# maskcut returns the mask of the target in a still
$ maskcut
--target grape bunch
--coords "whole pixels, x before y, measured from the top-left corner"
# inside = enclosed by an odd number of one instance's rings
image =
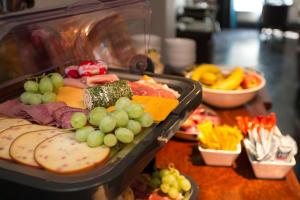
[[[109,112],[103,107],[97,107],[91,110],[88,116],[82,113],[78,112],[74,113],[71,118],[71,124],[73,128],[77,129],[75,133],[75,139],[79,142],[86,142],[89,147],[96,147],[104,144],[104,145],[108,147],[112,147],[116,146],[119,141],[124,144],[131,143],[134,139],[134,137],[142,131],[142,128],[150,127],[154,122],[153,118],[149,113],[145,112],[143,107],[141,104],[133,103],[129,98],[125,97],[121,97],[116,101],[115,108],[114,112]],[[91,125],[86,126],[87,122]]]
[[[37,105],[43,103],[47,103],[56,101],[56,95],[55,91],[58,91],[59,88],[63,86],[64,82],[63,81],[63,77],[58,73],[50,73],[52,74],[44,75],[38,82],[38,77],[34,80],[29,80],[24,83],[24,86],[25,92],[22,93],[20,97],[21,102],[25,104],[33,105]]]
[[[177,169],[175,169],[173,165],[169,165],[168,169],[161,169],[163,170],[153,172],[151,179],[149,183],[151,187],[155,189],[159,187],[159,191],[173,199],[178,199],[187,200],[190,198],[191,192],[190,194],[191,188],[191,184],[189,180],[182,175],[180,173]]]

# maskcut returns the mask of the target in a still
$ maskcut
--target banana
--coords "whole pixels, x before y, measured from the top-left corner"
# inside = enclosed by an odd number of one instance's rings
[[[225,90],[232,90],[236,89],[240,85],[243,80],[244,76],[244,72],[242,68],[240,67],[236,67],[231,73],[228,77],[223,80],[219,81],[211,87],[214,89]]]
[[[215,83],[216,83],[217,79],[218,79],[218,75],[214,73],[210,72],[204,72],[200,78],[200,82],[207,85],[211,85]]]
[[[216,73],[220,73],[220,69],[215,65],[211,64],[205,64],[198,66],[192,73],[192,74],[191,78],[196,81],[199,81],[203,74],[203,73],[207,72]]]

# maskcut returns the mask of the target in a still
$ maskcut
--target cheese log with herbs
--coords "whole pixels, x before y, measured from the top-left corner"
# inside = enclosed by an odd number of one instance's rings
[[[101,146],[93,148],[88,147],[86,143],[80,143],[76,141],[74,137],[74,133],[67,133],[65,134],[60,134],[46,140],[39,144],[35,150],[35,159],[39,165],[50,171],[58,173],[65,174],[74,173],[84,171],[95,167],[108,158],[110,152],[109,148],[105,146]]]
[[[12,143],[17,137],[23,134],[28,132],[40,130],[55,129],[55,127],[45,126],[30,124],[29,125],[25,125],[15,126],[9,128],[5,130],[0,133],[0,158],[11,160],[11,157],[9,153],[9,150]],[[33,141],[28,141],[31,142]]]
[[[6,119],[1,119],[0,122],[0,135],[1,133],[1,132],[13,126],[23,125],[30,124],[32,124],[28,121],[23,119],[13,118],[8,118]]]
[[[101,86],[94,87],[85,89],[84,98],[84,102],[88,109],[92,109],[99,106],[102,107],[106,107],[106,108],[114,105],[117,100],[121,97],[127,97],[131,98],[132,94],[131,88],[130,87],[125,80],[121,80],[105,84]]]
[[[136,103],[142,104],[144,107],[145,112],[146,112],[150,113],[155,121],[161,121],[165,120],[170,113],[176,108],[179,103],[180,102],[176,99],[166,98],[151,96],[135,96],[135,94],[132,98],[132,101]]]
[[[60,88],[57,94],[56,101],[66,103],[68,106],[76,108],[81,108],[85,109],[86,107],[84,104],[83,98],[84,90],[80,88],[65,86]]]
[[[18,162],[26,165],[35,167],[39,167],[38,163],[35,161],[34,156],[34,151],[37,146],[43,141],[47,139],[56,135],[61,134],[65,132],[65,130],[61,129],[53,129],[51,130],[42,130],[30,132],[21,135],[16,138],[11,145],[9,150],[11,158],[14,160]]]

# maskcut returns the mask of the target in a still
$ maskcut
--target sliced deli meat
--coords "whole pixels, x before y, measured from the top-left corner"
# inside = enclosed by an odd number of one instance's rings
[[[37,167],[39,167],[39,164],[35,161],[34,156],[34,151],[37,146],[43,141],[56,135],[64,133],[65,131],[61,129],[51,129],[47,130],[41,130],[24,133],[16,138],[11,145],[9,150],[11,158],[16,161],[23,164],[30,166]]]
[[[44,125],[48,124],[54,121],[53,115],[54,111],[62,107],[66,106],[66,104],[62,102],[51,102],[53,103],[49,103],[37,105],[24,106],[23,111],[27,113],[30,117],[31,115],[31,120]]]
[[[95,167],[108,158],[110,151],[109,147],[101,146],[93,148],[88,147],[86,143],[80,143],[76,141],[74,137],[74,133],[67,133],[65,134],[60,134],[46,140],[39,144],[35,150],[35,159],[37,163],[46,169],[54,172],[63,174],[74,173],[84,171]]]
[[[23,119],[13,118],[6,118],[8,119],[4,119],[0,120],[0,135],[2,132],[3,131],[13,126],[23,125],[30,124],[32,124],[28,121]]]
[[[118,76],[114,74],[107,74],[103,75],[97,75],[84,77],[84,79],[88,87],[91,87],[99,85],[106,83],[113,82],[119,80]]]
[[[0,114],[2,114],[6,116],[13,117],[21,117],[22,115],[22,110],[24,105],[17,99],[11,99],[13,100],[8,100],[0,104]]]
[[[28,132],[40,130],[55,129],[55,127],[43,126],[39,125],[29,124],[30,125],[26,125],[14,126],[9,128],[5,130],[0,133],[0,158],[11,160],[11,155],[10,157],[9,150],[11,145],[16,138],[21,135]],[[34,141],[29,141],[32,142]],[[1,124],[1,120],[0,122]]]

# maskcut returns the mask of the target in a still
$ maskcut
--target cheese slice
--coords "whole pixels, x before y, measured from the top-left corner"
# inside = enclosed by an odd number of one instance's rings
[[[1,119],[0,122],[0,135],[1,133],[1,132],[13,126],[23,125],[30,124],[32,124],[28,121],[23,119],[15,118],[7,118],[5,119]]]
[[[105,146],[101,146],[93,148],[88,147],[86,143],[80,143],[76,141],[74,137],[75,133],[68,133],[66,134],[60,134],[46,140],[39,144],[35,150],[35,160],[44,168],[53,172],[64,174],[80,172],[95,167],[108,158],[111,149]]]
[[[40,130],[55,129],[55,127],[45,126],[38,125],[32,124],[28,124],[30,125],[26,125],[14,126],[9,128],[5,130],[0,133],[0,158],[11,160],[12,159],[9,153],[9,150],[11,145],[16,138],[21,135],[28,132]]]
[[[138,103],[143,105],[144,107],[144,111],[150,113],[155,121],[159,122],[165,120],[172,111],[176,108],[179,103],[180,102],[176,99],[167,98],[152,96],[140,96],[134,95],[132,98],[132,102]]]
[[[86,107],[84,104],[83,98],[84,96],[84,90],[79,88],[72,87],[66,86],[62,86],[64,87],[60,87],[58,92],[57,94],[56,101],[66,103],[68,106],[76,108],[81,108],[85,109]]]
[[[34,156],[34,151],[37,146],[43,141],[49,138],[59,134],[64,133],[64,130],[60,129],[52,129],[48,130],[41,130],[30,132],[25,133],[16,138],[13,142],[10,147],[10,155],[12,159],[18,162],[26,165],[35,167],[39,167],[39,164],[35,161]]]

